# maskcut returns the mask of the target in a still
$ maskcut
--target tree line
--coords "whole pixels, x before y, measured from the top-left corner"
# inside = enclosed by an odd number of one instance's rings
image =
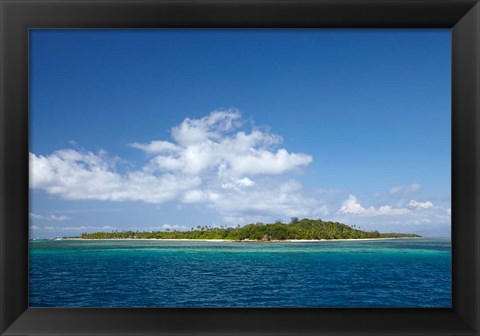
[[[220,227],[198,226],[187,231],[170,230],[146,232],[132,231],[99,232],[91,233],[82,233],[79,238],[86,239],[219,239],[239,241],[244,240],[300,240],[323,239],[354,239],[377,238],[394,238],[421,237],[415,234],[395,233],[381,233],[377,231],[365,231],[356,227],[337,222],[323,221],[320,219],[309,219],[305,218],[300,220],[294,216],[288,224],[278,221],[269,224],[259,223],[254,223],[243,226],[231,227]]]

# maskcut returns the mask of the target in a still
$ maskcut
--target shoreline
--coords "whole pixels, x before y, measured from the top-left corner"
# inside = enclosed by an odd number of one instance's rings
[[[118,238],[96,239],[86,238],[88,239],[80,238],[58,238],[52,240],[69,240],[92,241],[179,241],[212,242],[220,242],[243,243],[297,243],[312,242],[310,243],[320,242],[343,241],[361,241],[382,240],[405,239],[413,239],[424,238],[422,237],[389,237],[387,238],[367,238],[333,239],[314,239],[306,240],[298,239],[276,240],[265,241],[261,240],[238,240],[216,239],[171,239],[149,238]]]

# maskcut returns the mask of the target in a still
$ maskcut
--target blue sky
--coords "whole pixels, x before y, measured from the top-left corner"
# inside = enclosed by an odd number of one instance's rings
[[[30,30],[30,142],[31,190],[30,225],[32,238],[72,235],[87,231],[136,229],[140,230],[187,229],[201,225],[227,226],[260,221],[288,220],[294,216],[339,221],[385,232],[413,232],[430,236],[450,235],[450,30],[180,30],[160,29],[156,30]]]

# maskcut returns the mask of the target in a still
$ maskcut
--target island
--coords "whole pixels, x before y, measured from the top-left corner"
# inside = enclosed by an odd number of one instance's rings
[[[221,240],[239,242],[259,242],[266,241],[270,242],[293,241],[305,241],[351,239],[376,239],[399,238],[417,238],[421,236],[415,234],[397,233],[381,233],[377,231],[366,231],[356,227],[337,222],[325,221],[318,219],[300,219],[293,217],[289,223],[282,223],[280,220],[270,224],[258,223],[254,223],[243,226],[231,227],[218,227],[198,226],[187,231],[172,230],[143,232],[135,231],[124,231],[83,233],[78,237],[65,237],[76,239],[171,239],[194,240]]]

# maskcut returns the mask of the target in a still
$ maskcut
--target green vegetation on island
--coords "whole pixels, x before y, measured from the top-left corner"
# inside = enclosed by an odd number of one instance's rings
[[[169,230],[150,232],[128,231],[85,233],[81,234],[80,239],[207,239],[216,239],[238,241],[267,241],[300,240],[344,239],[398,238],[421,237],[415,234],[393,233],[380,233],[377,231],[365,231],[358,228],[341,223],[310,219],[305,218],[300,220],[294,217],[289,224],[285,224],[280,221],[270,224],[259,223],[249,224],[244,226],[230,227],[213,227],[199,226],[188,231]]]

